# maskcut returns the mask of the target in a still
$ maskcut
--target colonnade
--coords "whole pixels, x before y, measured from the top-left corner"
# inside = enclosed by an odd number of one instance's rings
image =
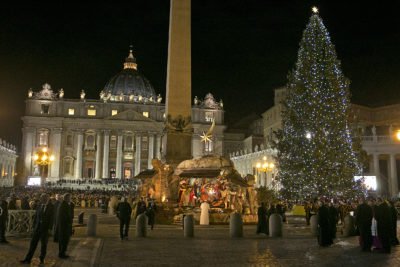
[[[134,177],[140,172],[142,167],[146,169],[152,169],[152,165],[151,162],[154,157],[160,159],[161,155],[160,151],[161,145],[161,134],[152,134],[136,132],[134,133],[135,139],[135,146]],[[109,178],[109,166],[110,144],[110,130],[100,130],[96,132],[97,136],[96,141],[95,170],[94,179]],[[116,178],[123,178],[123,159],[124,155],[123,146],[124,137],[127,138],[123,131],[118,131],[117,135],[116,158],[115,166]],[[83,160],[83,154],[84,132],[83,130],[76,130],[77,139],[75,173],[75,178],[83,178],[82,174],[83,170],[82,166]],[[141,162],[142,156],[142,136],[148,136],[148,150],[147,163],[144,167]]]
[[[393,197],[398,196],[399,193],[398,180],[397,165],[396,160],[396,154],[386,154],[374,153],[372,154],[373,162],[373,172],[376,177],[377,183],[377,192],[380,194],[384,194],[383,190],[383,186],[385,182],[385,178],[381,172],[380,167],[379,160],[381,155],[387,155],[389,156],[388,165],[388,175],[387,179],[388,185],[388,190],[387,195],[388,193],[389,197]]]

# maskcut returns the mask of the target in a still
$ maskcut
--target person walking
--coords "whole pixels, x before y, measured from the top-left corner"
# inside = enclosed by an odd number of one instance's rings
[[[257,214],[258,216],[257,229],[256,233],[259,234],[259,233],[263,233],[267,235],[269,234],[268,227],[268,223],[267,210],[265,206],[265,205],[264,201],[258,209]]]
[[[155,214],[157,209],[156,204],[152,201],[149,205],[146,213],[148,217],[148,225],[152,226],[151,227],[151,230],[153,230],[155,222]]]
[[[71,196],[68,192],[67,194],[65,194],[63,199],[58,210],[57,219],[58,236],[59,250],[59,255],[58,253],[59,258],[65,258],[63,259],[70,257],[66,253],[67,248],[72,232],[73,211],[71,207],[72,206],[70,202],[71,200]]]
[[[53,226],[54,212],[54,208],[50,201],[49,194],[42,194],[40,197],[40,204],[36,210],[34,217],[33,226],[33,235],[30,244],[29,250],[24,260],[19,261],[23,264],[30,264],[32,258],[38,245],[39,239],[41,242],[40,264],[44,264],[44,259],[46,255],[47,250],[47,246],[49,234],[49,230],[51,230]]]
[[[372,242],[373,242],[372,236],[372,232],[371,227],[372,229],[373,210],[371,206],[367,203],[366,199],[363,199],[363,203],[357,207],[356,216],[356,223],[360,232],[360,246],[361,244],[362,251],[369,252],[371,251]]]
[[[327,206],[326,206],[324,202],[320,201],[319,203],[318,214],[318,223],[319,229],[318,238],[318,242],[320,246],[329,246],[333,244],[332,237],[332,230],[330,222],[329,210]]]
[[[392,216],[391,211],[386,201],[381,200],[383,199],[378,199],[378,205],[375,210],[375,218],[377,222],[377,226],[378,236],[380,239],[382,244],[383,252],[390,253],[391,251],[391,239],[390,241],[392,234]]]
[[[5,197],[0,195],[0,243],[6,244],[10,243],[6,240],[5,233],[7,224],[8,216],[8,204]]]
[[[120,200],[123,202],[118,203],[118,204],[116,208],[117,216],[120,221],[120,236],[121,240],[127,240],[128,238],[129,227],[132,210],[131,206],[130,205],[125,197],[124,197]]]

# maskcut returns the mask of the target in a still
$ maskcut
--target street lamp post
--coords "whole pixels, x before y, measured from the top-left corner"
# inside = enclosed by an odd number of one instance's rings
[[[36,152],[33,158],[36,164],[41,166],[41,184],[44,184],[45,178],[45,170],[46,166],[49,166],[55,159],[55,157],[54,156],[49,154],[48,149],[47,147],[43,147],[42,149]]]
[[[265,177],[266,179],[266,173],[268,172],[272,172],[274,170],[275,166],[276,165],[272,162],[268,162],[266,156],[263,157],[263,162],[258,162],[256,163],[256,167],[258,171],[264,172]]]

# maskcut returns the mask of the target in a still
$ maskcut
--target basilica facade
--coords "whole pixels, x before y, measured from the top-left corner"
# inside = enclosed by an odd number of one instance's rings
[[[40,176],[40,169],[33,160],[33,155],[45,146],[54,157],[54,162],[47,168],[46,173],[48,181],[63,179],[101,179],[106,178],[131,179],[141,171],[152,168],[151,162],[153,158],[162,159],[164,150],[163,139],[165,128],[165,106],[160,95],[156,93],[150,82],[138,70],[138,66],[131,50],[123,65],[122,71],[110,79],[103,89],[99,94],[99,99],[86,99],[86,93],[82,90],[78,99],[65,99],[63,89],[54,92],[49,84],[45,83],[40,91],[29,90],[28,95],[25,114],[22,118],[23,126],[22,156],[23,160],[23,177]],[[209,93],[202,99],[195,97],[192,107],[192,123],[193,127],[192,148],[192,157],[198,157],[208,153],[223,154],[224,114],[222,100],[218,101]],[[201,135],[209,129],[215,119],[212,143],[205,144],[201,142]]]
[[[13,145],[9,143],[5,140],[0,139],[0,187],[9,187],[14,185],[14,177],[16,173],[16,163],[17,159],[16,146]]]

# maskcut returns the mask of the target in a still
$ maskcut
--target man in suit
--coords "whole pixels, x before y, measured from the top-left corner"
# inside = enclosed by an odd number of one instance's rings
[[[5,244],[10,243],[6,240],[5,235],[6,228],[8,216],[8,204],[5,197],[0,195],[0,243],[1,243]]]
[[[120,222],[120,234],[121,240],[126,239],[128,239],[128,235],[129,229],[130,219],[132,211],[132,209],[126,198],[123,197],[121,200],[123,202],[118,203],[116,210],[118,218],[119,218]],[[124,225],[125,227],[125,232],[124,229]]]
[[[40,263],[44,265],[44,259],[46,255],[47,246],[49,234],[49,230],[51,230],[53,225],[54,212],[54,208],[49,199],[49,195],[43,193],[40,198],[40,204],[37,208],[35,213],[33,225],[33,235],[30,243],[30,247],[28,253],[25,258],[21,263],[26,264],[30,264],[31,260],[33,256],[40,239],[41,243]]]
[[[58,209],[57,220],[58,235],[59,249],[59,258],[66,258],[70,257],[66,254],[67,247],[72,233],[72,223],[74,214],[73,213],[73,209],[71,203],[71,195],[68,193],[64,195],[63,200],[60,205]]]

